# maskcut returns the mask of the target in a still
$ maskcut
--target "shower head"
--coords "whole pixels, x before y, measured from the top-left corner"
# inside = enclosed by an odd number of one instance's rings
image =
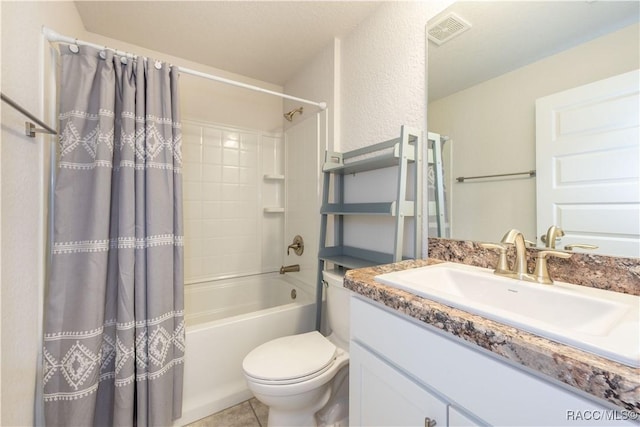
[[[295,114],[297,113],[302,114],[303,112],[303,108],[302,106],[298,108],[290,111],[289,112],[284,114],[284,118],[291,122],[292,121]]]

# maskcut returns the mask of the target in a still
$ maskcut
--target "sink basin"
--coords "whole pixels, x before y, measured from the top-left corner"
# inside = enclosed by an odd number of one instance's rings
[[[377,275],[375,281],[481,316],[614,360],[629,366],[640,367],[640,297],[556,281],[553,285],[544,285],[493,275],[493,270],[454,263],[443,263],[430,266]]]

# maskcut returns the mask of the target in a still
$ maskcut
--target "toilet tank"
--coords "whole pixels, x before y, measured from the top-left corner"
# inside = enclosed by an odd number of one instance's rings
[[[351,291],[343,287],[343,280],[344,272],[333,270],[325,270],[322,277],[327,284],[326,292],[327,310],[327,319],[329,327],[332,331],[330,337],[335,343],[344,349],[348,349],[348,345],[350,337],[349,316],[350,318],[350,301]]]

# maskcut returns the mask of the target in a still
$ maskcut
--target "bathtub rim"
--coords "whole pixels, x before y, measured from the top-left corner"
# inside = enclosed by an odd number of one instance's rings
[[[190,286],[206,285],[212,282],[221,282],[217,285],[223,285],[225,280],[238,280],[256,278],[256,276],[264,276],[283,279],[283,281],[294,287],[297,291],[302,293],[305,298],[300,298],[300,294],[295,300],[288,303],[250,312],[238,314],[220,319],[212,320],[189,325],[185,324],[185,333],[198,331],[216,326],[220,326],[238,321],[242,319],[251,319],[267,315],[282,310],[291,310],[297,307],[307,305],[315,305],[315,298],[312,290],[312,286],[293,276],[296,273],[281,275],[277,272],[263,273],[239,276],[229,277],[225,279],[220,278],[214,281],[199,282]]]

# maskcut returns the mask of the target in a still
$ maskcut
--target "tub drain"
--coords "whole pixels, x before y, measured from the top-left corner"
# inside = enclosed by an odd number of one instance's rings
[[[292,289],[291,292],[291,299],[296,299],[297,295],[297,293],[295,289]]]

